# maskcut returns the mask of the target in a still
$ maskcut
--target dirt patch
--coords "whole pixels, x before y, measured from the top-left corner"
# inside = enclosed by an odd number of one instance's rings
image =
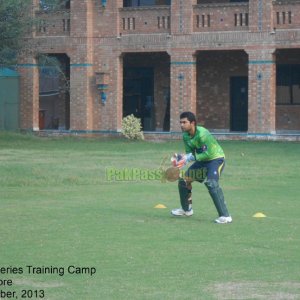
[[[35,288],[55,288],[64,286],[64,284],[60,282],[54,282],[56,281],[48,282],[40,282],[24,279],[17,279],[13,280],[13,283],[17,285],[21,285],[28,286]]]
[[[271,283],[251,282],[229,282],[223,283],[214,284],[208,287],[208,291],[219,300],[230,300],[261,299],[266,300],[264,299],[285,300],[300,300],[300,282],[275,282]]]

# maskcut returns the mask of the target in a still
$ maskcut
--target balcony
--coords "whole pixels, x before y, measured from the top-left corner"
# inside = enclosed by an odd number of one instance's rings
[[[273,27],[277,29],[299,29],[300,25],[300,1],[290,0],[285,0],[277,1],[279,0],[274,0],[273,3]]]
[[[171,25],[170,6],[151,6],[146,7],[133,7],[121,8],[119,13],[120,17],[120,34],[136,34],[159,33],[169,33]]]
[[[251,22],[251,16],[249,16],[249,2],[245,1],[237,2],[222,2],[212,3],[207,0],[191,7],[193,11],[193,30],[196,34],[197,32],[236,31],[249,31],[249,19]],[[120,34],[128,35],[133,34],[171,33],[171,23],[172,21],[170,5],[153,5],[151,6],[132,6],[119,8],[119,25]],[[38,20],[36,27],[36,36],[70,36],[70,8],[63,8],[57,11],[49,10],[42,10],[35,12]],[[273,7],[272,14],[272,19],[273,27],[279,30],[296,29],[300,29],[300,0],[272,0]],[[167,3],[165,0],[160,3]]]
[[[70,12],[69,8],[64,10],[54,11],[40,11],[36,12],[37,21],[36,30],[36,36],[69,36],[70,34]]]
[[[193,6],[193,24],[194,32],[226,31],[243,31],[248,30],[249,22],[249,2],[239,2],[237,3],[232,3],[200,4]]]

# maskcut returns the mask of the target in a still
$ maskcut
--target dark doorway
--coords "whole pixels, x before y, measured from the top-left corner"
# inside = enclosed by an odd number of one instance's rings
[[[132,114],[141,119],[142,126],[144,131],[151,131],[155,130],[154,105],[154,75],[153,68],[147,67],[130,67],[124,69],[124,96],[123,113],[123,117]]]
[[[230,77],[230,86],[231,108],[231,120],[230,131],[248,131],[248,77],[244,76],[239,77]]]
[[[68,130],[70,127],[70,95],[69,91],[70,73],[70,58],[65,54],[46,54],[40,56],[39,61],[39,129],[41,130],[45,129],[58,130]]]
[[[151,52],[147,53],[125,53],[123,56],[123,117],[132,114],[141,119],[142,125],[144,131],[156,131],[161,132],[170,130],[170,56],[164,52]]]
[[[293,49],[277,49],[276,52],[276,132],[295,132],[299,133],[300,129],[300,59],[300,49],[295,48]]]

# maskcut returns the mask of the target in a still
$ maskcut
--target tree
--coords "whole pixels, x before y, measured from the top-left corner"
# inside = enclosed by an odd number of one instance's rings
[[[0,0],[0,66],[11,66],[17,63],[17,57],[22,53],[35,50],[29,47],[31,46],[23,39],[27,36],[30,36],[35,24],[38,24],[39,18],[33,14],[32,6],[33,2],[32,0]],[[51,12],[64,8],[69,8],[70,2],[69,0],[39,0],[40,9],[44,11]]]
[[[0,65],[11,65],[16,63],[18,53],[22,50],[23,46],[22,42],[25,35],[31,30],[32,26],[32,18],[30,14],[31,0],[0,0]]]
[[[33,13],[33,0],[0,0],[0,67],[10,67],[12,68],[17,65],[18,57],[25,57],[29,56],[37,58],[40,70],[44,68],[49,68],[60,74],[61,80],[61,85],[60,89],[67,91],[69,90],[69,78],[67,78],[65,68],[57,57],[45,54],[41,54],[37,52],[37,46],[33,39],[31,41],[32,32],[41,21],[40,16],[42,15]],[[54,14],[61,9],[70,8],[70,0],[39,0],[39,9],[48,14]]]

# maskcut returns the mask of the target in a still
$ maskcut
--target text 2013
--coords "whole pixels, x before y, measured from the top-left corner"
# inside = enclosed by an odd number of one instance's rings
[[[43,298],[45,297],[45,293],[44,290],[21,290],[21,298],[34,299],[39,298]]]

